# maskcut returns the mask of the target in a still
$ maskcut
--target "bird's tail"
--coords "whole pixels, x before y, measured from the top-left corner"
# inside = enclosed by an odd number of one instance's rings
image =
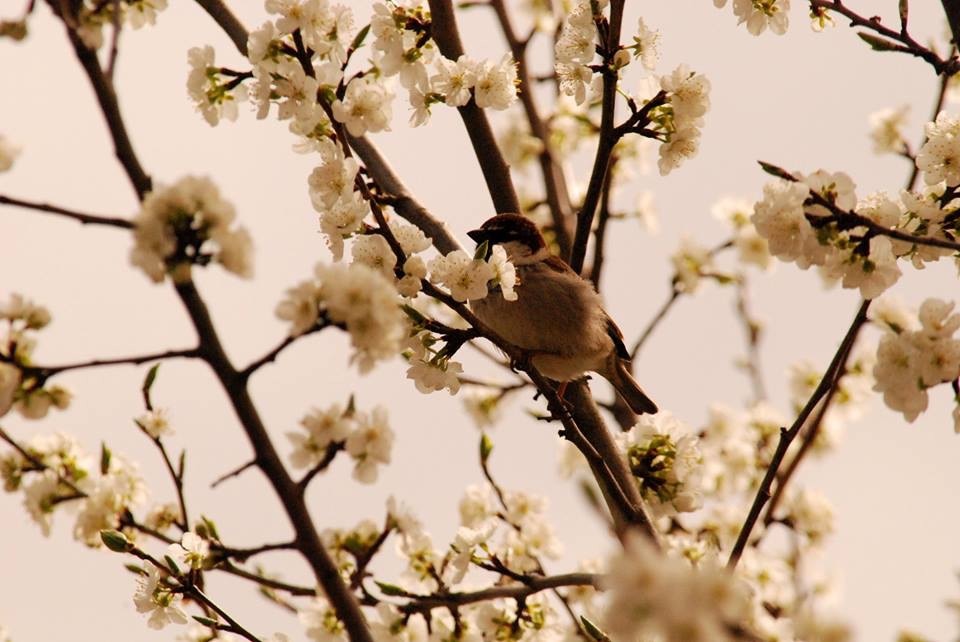
[[[625,361],[614,356],[612,364],[607,368],[608,372],[603,373],[634,413],[639,414],[654,414],[658,412],[658,407],[644,392],[636,382],[627,368]]]

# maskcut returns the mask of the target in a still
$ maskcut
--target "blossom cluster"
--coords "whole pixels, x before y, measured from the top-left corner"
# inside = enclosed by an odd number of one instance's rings
[[[876,380],[875,390],[882,393],[887,406],[902,413],[905,419],[911,422],[928,407],[928,389],[945,382],[952,382],[960,378],[960,340],[952,336],[960,326],[960,313],[953,313],[954,304],[930,297],[922,303],[917,316],[895,308],[888,302],[871,313],[872,320],[886,330],[879,344],[873,374]],[[960,412],[954,412],[955,426],[960,432]]]
[[[297,336],[325,324],[339,325],[348,331],[355,351],[351,360],[357,363],[361,372],[368,372],[377,361],[389,358],[399,353],[401,342],[406,332],[406,319],[400,307],[400,298],[395,286],[377,270],[360,263],[348,264],[318,264],[315,269],[315,278],[307,280],[287,290],[285,298],[276,306],[276,317],[291,323],[290,336]]]
[[[215,260],[229,271],[246,278],[252,276],[252,239],[245,228],[233,225],[236,215],[233,206],[222,197],[217,187],[209,178],[186,176],[169,186],[155,189],[144,198],[141,209],[134,222],[134,246],[130,255],[131,263],[141,269],[155,282],[160,283],[168,273],[176,283],[191,279],[191,265],[206,265]]]
[[[98,468],[74,438],[62,433],[49,435],[37,435],[24,446],[29,457],[15,450],[0,456],[0,471],[6,492],[23,491],[25,508],[45,536],[50,534],[54,513],[58,508],[73,505],[77,508],[74,529],[74,538],[92,547],[100,546],[100,530],[119,528],[121,516],[128,510],[143,503],[146,498],[146,488],[135,465],[104,448]]]
[[[710,82],[705,76],[691,71],[684,65],[680,65],[671,74],[661,76],[656,79],[660,89],[666,93],[666,100],[665,104],[651,110],[650,116],[652,129],[663,137],[659,150],[658,168],[661,175],[666,175],[686,160],[695,156],[698,151],[701,132],[704,123],[703,118],[710,106],[709,94]]]
[[[50,323],[51,318],[48,310],[17,293],[12,293],[8,302],[0,304],[0,322],[6,322],[6,331],[0,335],[0,418],[14,408],[26,419],[41,419],[46,416],[52,406],[62,410],[70,404],[71,394],[60,385],[48,385],[44,373],[32,367],[32,356],[36,343],[34,333]]]
[[[752,220],[760,234],[768,241],[771,253],[782,260],[795,262],[802,269],[817,265],[827,282],[841,281],[845,288],[859,288],[863,298],[875,299],[897,281],[902,273],[898,263],[898,258],[909,258],[918,269],[951,253],[949,249],[926,244],[925,240],[951,241],[958,225],[952,194],[941,182],[926,192],[903,191],[896,200],[884,193],[876,193],[857,201],[854,182],[845,174],[819,170],[808,176],[798,175],[796,181],[777,180],[764,186],[764,196],[756,205]],[[915,243],[893,235],[908,234],[917,237]],[[927,166],[936,178],[939,170]]]
[[[266,9],[277,17],[251,32],[248,41],[248,58],[253,71],[246,73],[216,66],[214,51],[209,46],[191,49],[188,56],[191,68],[187,83],[192,101],[210,125],[216,125],[222,117],[234,121],[239,103],[249,99],[256,109],[258,118],[265,118],[275,104],[279,120],[290,120],[289,130],[301,138],[296,149],[315,152],[334,132],[331,116],[354,137],[390,129],[394,95],[390,80],[396,76],[408,95],[412,111],[411,124],[418,127],[429,119],[431,106],[440,103],[458,107],[473,99],[478,107],[504,110],[515,102],[517,96],[515,63],[509,54],[496,62],[477,60],[462,55],[456,62],[440,56],[430,34],[430,12],[418,3],[374,2],[368,33],[373,34],[371,66],[347,78],[343,75],[355,49],[361,47],[368,31],[356,32],[351,9],[322,0],[267,0]],[[253,81],[249,90],[244,84],[250,77]]]
[[[388,464],[390,460],[394,435],[388,423],[386,409],[378,405],[369,413],[356,410],[352,403],[346,409],[336,403],[325,410],[314,408],[302,418],[300,424],[303,430],[293,431],[285,433],[294,447],[290,460],[295,468],[312,468],[333,455],[340,449],[344,449],[355,462],[353,475],[356,480],[369,484],[377,480],[378,466]]]

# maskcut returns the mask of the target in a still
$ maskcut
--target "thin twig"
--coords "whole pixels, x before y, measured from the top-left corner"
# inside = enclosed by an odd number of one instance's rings
[[[253,642],[261,642],[259,638],[248,631],[233,618],[204,594],[188,576],[180,575],[152,556],[139,548],[134,547],[129,553],[135,557],[148,562],[175,580],[183,592],[208,607],[224,620],[230,627],[222,629],[237,634]]]
[[[744,330],[747,347],[747,355],[743,365],[751,384],[754,404],[764,400],[767,398],[761,366],[759,346],[762,334],[762,325],[750,314],[746,275],[741,275],[736,281],[736,310]]]
[[[545,577],[525,576],[524,583],[504,586],[498,586],[471,592],[453,592],[444,594],[422,595],[411,594],[407,596],[411,601],[400,609],[406,612],[424,612],[437,608],[446,608],[502,598],[509,599],[523,598],[544,591],[563,587],[586,586],[600,587],[602,576],[588,573],[570,573]]]
[[[256,467],[258,463],[256,459],[253,459],[222,475],[213,481],[210,486],[211,488],[215,488],[222,483],[230,479],[238,476],[250,468]]]
[[[0,205],[9,205],[62,216],[75,220],[85,225],[89,224],[130,229],[134,226],[132,222],[121,218],[109,217],[88,214],[50,204],[33,202],[7,196],[0,195]]]
[[[240,371],[241,376],[248,378],[255,372],[267,364],[275,361],[281,352],[298,340],[317,332],[326,327],[326,324],[316,326],[296,336],[287,336],[276,346],[264,355],[251,363]]]
[[[867,311],[870,305],[870,300],[864,300],[860,304],[853,320],[820,382],[790,428],[781,428],[780,437],[776,450],[759,487],[748,514],[729,557],[727,568],[732,571],[736,566],[745,549],[751,533],[765,504],[770,498],[770,489],[787,450],[802,428],[819,402],[838,381],[837,376],[846,360],[860,330],[866,320]]]
[[[659,324],[665,317],[682,293],[676,286],[672,287],[670,295],[651,320],[633,346],[630,351],[630,356],[631,360],[635,360],[640,351],[648,339]]]
[[[617,140],[614,123],[616,104],[618,73],[612,66],[612,59],[620,45],[620,34],[625,0],[610,0],[610,10],[609,29],[606,42],[601,42],[604,52],[604,61],[601,73],[603,82],[600,131],[595,155],[586,193],[577,218],[573,247],[568,262],[572,269],[579,274],[582,270],[595,212],[598,204],[614,147]]]
[[[121,365],[139,365],[149,362],[177,358],[200,358],[200,352],[198,348],[171,350],[150,354],[104,359],[97,359],[69,364],[47,366],[41,365],[24,367],[24,370],[45,378],[48,378],[67,371]]]

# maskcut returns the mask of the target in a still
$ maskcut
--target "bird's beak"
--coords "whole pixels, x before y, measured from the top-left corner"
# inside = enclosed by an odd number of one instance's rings
[[[467,235],[478,244],[482,243],[483,241],[488,240],[489,236],[487,231],[482,229],[476,229],[468,232],[467,231]]]

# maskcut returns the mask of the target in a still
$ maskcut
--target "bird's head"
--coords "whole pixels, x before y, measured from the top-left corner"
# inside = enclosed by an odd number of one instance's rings
[[[503,246],[511,260],[535,255],[547,246],[535,223],[529,219],[519,214],[500,214],[489,219],[483,223],[481,227],[466,234],[479,245],[485,241],[491,246],[499,244]]]

